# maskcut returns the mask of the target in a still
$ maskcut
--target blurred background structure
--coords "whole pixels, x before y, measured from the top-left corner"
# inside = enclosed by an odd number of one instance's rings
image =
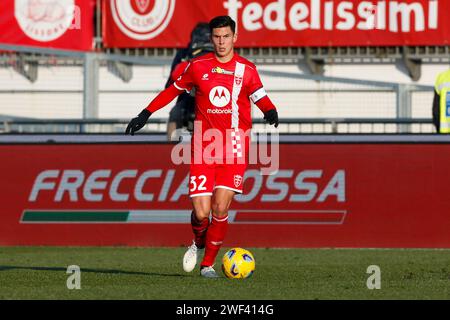
[[[282,133],[431,133],[436,132],[431,122],[431,108],[434,82],[437,74],[448,69],[450,63],[449,24],[443,17],[450,5],[445,1],[409,1],[403,6],[393,6],[394,1],[372,1],[372,6],[367,7],[367,1],[354,1],[342,17],[340,7],[353,2],[345,1],[326,2],[314,0],[309,2],[287,1],[214,1],[198,10],[203,1],[104,1],[98,0],[20,1],[6,0],[0,6],[0,25],[5,32],[0,38],[0,133],[56,133],[122,133],[128,120],[137,114],[164,86],[170,74],[172,60],[179,49],[188,45],[190,31],[197,22],[209,20],[214,15],[229,14],[239,22],[237,52],[257,64],[267,91],[280,111]],[[156,113],[143,132],[164,133],[169,113],[174,103]],[[265,127],[257,107],[254,111],[255,128]]]
[[[277,130],[265,125],[259,108],[252,108],[256,136],[251,151],[258,151],[241,181],[246,193],[236,196],[229,214],[230,227],[224,247],[263,248],[260,271],[261,297],[273,299],[273,292],[291,297],[334,298],[343,296],[375,298],[365,292],[362,263],[375,263],[373,248],[421,248],[400,254],[384,250],[376,255],[391,275],[383,283],[383,298],[449,298],[448,252],[439,251],[440,261],[421,249],[450,248],[450,201],[445,178],[450,175],[450,134],[437,134],[431,120],[436,76],[450,67],[450,0],[14,0],[0,0],[0,170],[3,181],[0,190],[4,200],[0,226],[0,246],[31,246],[1,252],[3,268],[2,297],[67,297],[60,273],[69,262],[98,272],[98,282],[86,283],[83,297],[130,298],[129,291],[140,297],[184,297],[196,289],[190,277],[179,277],[177,249],[169,251],[142,252],[141,256],[117,250],[68,252],[65,246],[125,246],[178,247],[190,244],[192,203],[189,197],[189,144],[167,142],[167,124],[175,101],[150,117],[148,124],[134,136],[124,135],[126,126],[167,84],[176,57],[186,60],[195,55],[200,47],[190,34],[196,25],[219,15],[229,15],[237,21],[237,52],[255,63],[268,94],[278,108],[280,124]],[[274,257],[266,248],[371,248],[369,252],[335,250],[332,256],[326,252],[292,253],[290,259]],[[301,283],[297,286],[285,279],[286,272]],[[345,280],[341,273],[357,261]],[[441,111],[450,111],[445,99],[441,99]],[[309,290],[313,287],[322,288],[327,295]],[[58,246],[57,251],[41,249],[45,246]],[[105,285],[104,268],[111,268]],[[216,297],[230,297],[228,289]]]

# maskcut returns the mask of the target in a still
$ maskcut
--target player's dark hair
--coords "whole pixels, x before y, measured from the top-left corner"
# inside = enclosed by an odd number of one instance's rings
[[[209,28],[212,35],[213,29],[217,28],[228,27],[229,25],[234,35],[236,28],[236,22],[229,16],[218,16],[214,18],[209,22]]]

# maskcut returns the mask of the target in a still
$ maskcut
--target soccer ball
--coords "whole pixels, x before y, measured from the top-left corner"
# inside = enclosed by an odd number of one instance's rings
[[[222,259],[222,270],[226,277],[232,279],[242,279],[249,278],[253,273],[255,269],[255,260],[251,252],[245,249],[241,248],[232,248],[225,253]]]

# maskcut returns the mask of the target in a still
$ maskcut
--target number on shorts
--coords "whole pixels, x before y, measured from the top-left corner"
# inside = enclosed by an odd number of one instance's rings
[[[205,191],[206,189],[207,188],[203,186],[205,185],[207,179],[205,175],[202,175],[197,178],[200,180],[201,180],[199,185],[197,185],[197,181],[196,183],[197,177],[195,176],[191,176],[190,179],[190,183],[192,187],[190,189],[191,192],[198,191]]]

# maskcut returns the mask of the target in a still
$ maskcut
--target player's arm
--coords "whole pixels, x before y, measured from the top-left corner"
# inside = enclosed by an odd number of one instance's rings
[[[250,96],[250,98],[255,105],[264,113],[264,118],[269,125],[274,125],[276,129],[279,124],[278,114],[277,110],[275,106],[270,99],[267,94],[263,87],[261,87],[253,92]]]
[[[190,66],[188,65],[185,71],[174,83],[164,90],[159,93],[150,103],[147,107],[140,112],[139,115],[131,120],[126,129],[125,134],[129,134],[134,135],[134,133],[144,127],[149,118],[153,113],[167,105],[174,99],[183,92],[191,90],[193,85]]]
[[[268,96],[264,88],[258,73],[255,66],[250,68],[251,75],[250,80],[248,85],[248,89],[250,93],[250,98],[253,103],[263,112],[265,121],[276,128],[277,128],[279,124],[278,114],[277,109]]]
[[[132,119],[127,126],[125,134],[129,134],[134,135],[134,133],[144,127],[150,116],[156,111],[162,108],[168,104],[180,94],[184,92],[176,88],[173,84],[166,89],[160,92],[151,102],[147,107],[140,112],[138,116]]]
[[[173,72],[177,66],[178,65],[182,62],[183,62],[183,57],[187,56],[187,49],[182,49],[178,50],[172,62],[172,63],[169,76],[165,86],[165,88],[167,88],[176,80],[172,76]]]

